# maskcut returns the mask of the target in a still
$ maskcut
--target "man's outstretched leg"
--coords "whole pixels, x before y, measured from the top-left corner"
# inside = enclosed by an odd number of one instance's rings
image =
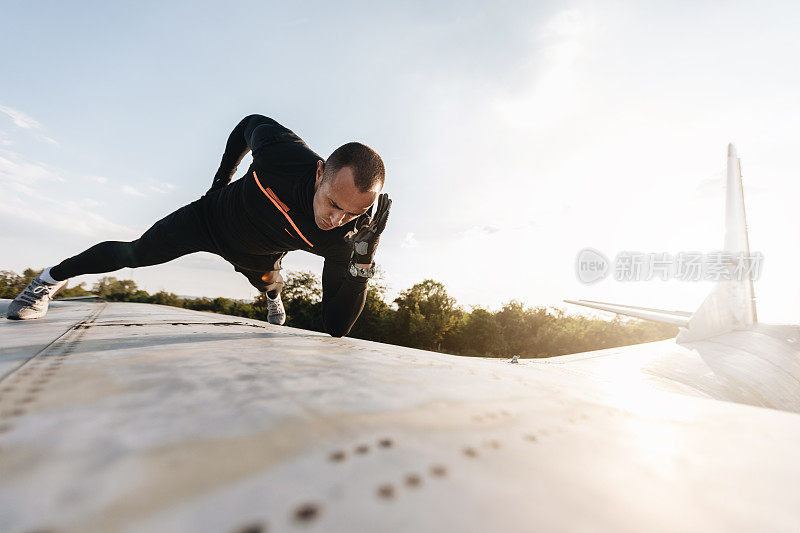
[[[45,316],[51,299],[69,278],[79,275],[111,272],[126,267],[140,267],[164,263],[181,256],[198,251],[207,251],[214,252],[211,240],[195,209],[194,204],[190,204],[179,209],[157,222],[138,239],[130,242],[108,241],[100,243],[75,256],[65,260],[53,267],[46,269],[29,284],[14,300],[8,307],[6,315],[8,319],[35,319]]]
[[[29,283],[29,285],[8,305],[6,316],[10,319],[17,319],[19,320],[41,318],[46,314],[50,301],[55,294],[65,285],[66,281],[58,281],[52,278],[49,273],[51,269],[47,268]]]

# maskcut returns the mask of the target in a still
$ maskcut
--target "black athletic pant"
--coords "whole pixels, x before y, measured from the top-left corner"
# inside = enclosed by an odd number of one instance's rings
[[[126,267],[134,268],[161,264],[191,253],[203,251],[226,257],[216,248],[195,202],[181,208],[158,221],[138,239],[130,242],[108,241],[100,243],[75,256],[67,259],[51,269],[50,274],[55,280],[65,280],[79,275],[111,272]],[[285,253],[277,253],[258,257],[258,263],[264,267],[260,270],[252,270],[238,266],[232,261],[226,259],[234,265],[235,270],[245,275],[251,284],[262,292],[280,292],[283,284],[283,279],[279,272],[275,272],[272,283],[267,283],[261,278],[266,272],[281,270],[281,260]]]

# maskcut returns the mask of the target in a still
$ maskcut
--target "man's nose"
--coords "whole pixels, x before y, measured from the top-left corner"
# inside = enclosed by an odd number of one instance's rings
[[[331,215],[331,221],[332,225],[337,226],[341,225],[341,223],[344,219],[345,215],[344,211],[340,211],[335,213]]]

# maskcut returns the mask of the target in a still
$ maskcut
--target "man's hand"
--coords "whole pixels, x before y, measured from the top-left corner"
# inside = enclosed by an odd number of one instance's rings
[[[384,193],[379,196],[375,213],[371,220],[368,216],[361,225],[346,235],[344,240],[353,246],[353,251],[352,262],[358,265],[366,265],[367,268],[372,265],[374,256],[379,240],[380,236],[386,225],[392,201],[389,199],[388,194]]]

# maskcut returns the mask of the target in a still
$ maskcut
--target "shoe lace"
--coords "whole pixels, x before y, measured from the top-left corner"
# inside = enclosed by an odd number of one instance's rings
[[[42,297],[49,297],[51,288],[37,279],[33,279],[20,296],[18,298],[27,304],[31,305],[39,303],[42,299]]]
[[[283,307],[282,302],[279,294],[274,300],[267,297],[268,312],[272,313],[274,312],[277,313],[283,313]]]

